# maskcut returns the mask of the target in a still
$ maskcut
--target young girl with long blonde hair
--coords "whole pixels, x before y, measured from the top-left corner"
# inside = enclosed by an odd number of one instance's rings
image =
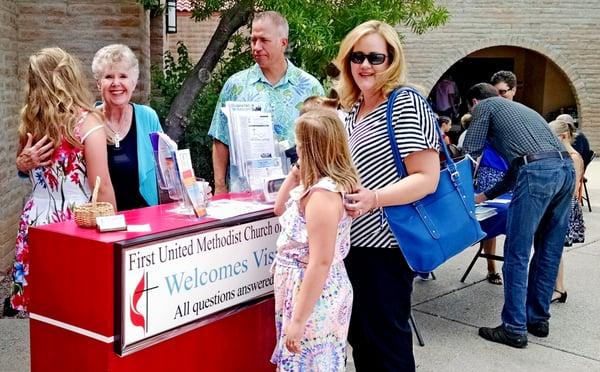
[[[30,155],[23,149],[31,149],[31,144],[48,141],[53,148],[50,160],[27,171],[33,187],[30,197],[25,204],[21,217],[16,244],[16,258],[12,274],[13,280],[11,301],[5,301],[4,313],[9,315],[16,310],[26,311],[29,303],[29,294],[27,286],[27,277],[29,273],[29,264],[28,227],[63,221],[71,219],[74,206],[88,202],[91,196],[90,189],[94,187],[96,176],[101,178],[98,200],[116,204],[107,165],[106,142],[101,115],[95,112],[92,105],[92,99],[78,61],[65,51],[59,48],[45,48],[30,56],[27,78],[26,100],[21,112],[21,121],[19,129],[19,144],[17,162]]]
[[[296,124],[296,142],[300,166],[294,166],[279,192],[275,206],[275,213],[281,215],[282,232],[277,242],[277,253],[274,265],[277,344],[271,360],[282,371],[312,370],[337,371],[345,369],[347,335],[352,305],[352,289],[343,262],[350,246],[350,230],[351,220],[343,205],[344,194],[354,191],[359,185],[358,175],[350,157],[346,134],[335,110],[327,109],[314,109],[298,117]]]

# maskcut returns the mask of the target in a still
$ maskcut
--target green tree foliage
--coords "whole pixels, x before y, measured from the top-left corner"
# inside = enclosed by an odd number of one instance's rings
[[[194,67],[191,62],[184,44],[178,44],[178,59],[166,52],[164,71],[156,69],[153,74],[154,91],[151,103],[165,123],[167,132],[180,142],[181,148],[190,148],[197,174],[212,181],[211,141],[207,134],[220,90],[228,77],[252,64],[249,47],[249,29],[241,33],[235,33],[241,25],[250,26],[250,18],[240,15],[263,10],[276,10],[287,18],[290,29],[290,39],[289,58],[294,64],[315,76],[327,86],[327,67],[335,57],[341,40],[354,26],[371,19],[378,19],[393,25],[405,25],[414,32],[421,33],[446,22],[448,14],[446,9],[435,4],[435,0],[382,0],[374,1],[352,0],[204,0],[195,2],[192,17],[198,21],[206,19],[217,12],[221,15],[221,21],[205,53]],[[225,46],[217,39],[224,34],[233,34],[224,54],[217,52]],[[155,0],[138,0],[142,3],[152,4]]]
[[[446,9],[436,5],[433,0],[418,0],[414,1],[398,0],[382,0],[374,1],[352,0],[291,0],[287,1],[271,0],[264,0],[264,9],[270,9],[278,11],[286,16],[290,27],[290,59],[298,66],[324,81],[326,66],[335,58],[341,41],[348,32],[359,24],[372,19],[381,20],[392,25],[397,25],[401,24],[409,27],[413,32],[422,33],[430,28],[438,26],[446,22],[448,14]]]

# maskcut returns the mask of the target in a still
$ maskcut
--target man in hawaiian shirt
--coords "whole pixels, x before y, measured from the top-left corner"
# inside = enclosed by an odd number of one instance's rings
[[[220,94],[208,133],[213,139],[212,157],[215,181],[215,194],[226,193],[228,189],[225,181],[229,160],[229,135],[227,119],[221,108],[227,101],[262,102],[264,111],[271,112],[276,141],[288,141],[290,147],[294,142],[294,123],[302,103],[306,98],[316,95],[324,95],[324,91],[319,81],[309,74],[294,66],[284,55],[288,42],[288,24],[285,18],[277,12],[267,11],[255,15],[252,25],[251,38],[251,48],[253,57],[256,63],[251,67],[232,75],[225,84]],[[229,167],[229,192],[242,191],[236,171]]]

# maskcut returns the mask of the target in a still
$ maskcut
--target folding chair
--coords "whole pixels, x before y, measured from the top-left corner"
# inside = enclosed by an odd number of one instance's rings
[[[412,310],[411,311],[409,319],[411,327],[413,330],[417,339],[418,343],[421,347],[425,346],[425,344],[419,329],[417,325],[413,315]],[[436,281],[436,277],[433,271],[431,273],[430,271],[431,279]]]
[[[419,330],[417,325],[416,324],[412,311],[411,311],[409,319],[411,326],[417,338],[418,342],[421,347],[423,347],[425,344]]]

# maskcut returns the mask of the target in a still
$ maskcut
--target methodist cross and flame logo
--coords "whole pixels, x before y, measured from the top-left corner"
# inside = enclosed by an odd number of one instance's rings
[[[147,282],[146,273],[144,272],[141,278],[136,286],[133,294],[130,298],[129,308],[130,312],[130,320],[133,325],[141,327],[144,331],[144,335],[147,331],[147,323],[146,316],[140,311],[138,307],[140,300],[142,296],[147,290],[146,286]],[[147,308],[146,307],[145,311],[147,315]]]

